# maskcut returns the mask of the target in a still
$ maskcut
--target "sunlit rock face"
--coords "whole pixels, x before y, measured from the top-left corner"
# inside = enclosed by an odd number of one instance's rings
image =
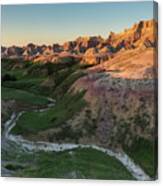
[[[105,39],[100,36],[93,36],[79,37],[75,40],[66,42],[62,45],[56,43],[51,46],[42,45],[40,46],[30,43],[26,46],[22,47],[12,46],[7,48],[2,46],[1,51],[2,58],[21,58],[26,60],[30,60],[46,62],[55,62],[54,55],[58,54],[64,51],[69,53],[78,55],[83,56],[82,64],[83,63],[95,65],[103,62],[115,56],[118,52],[126,50],[130,50],[140,48],[152,48],[156,47],[157,43],[157,37],[155,33],[157,32],[157,24],[154,20],[147,21],[140,21],[139,23],[135,24],[130,28],[123,31],[124,32],[118,33],[110,32],[108,38]]]

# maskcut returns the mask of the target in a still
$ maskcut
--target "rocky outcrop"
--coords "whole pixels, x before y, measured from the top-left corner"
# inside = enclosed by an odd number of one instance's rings
[[[12,46],[7,48],[5,47],[1,47],[1,50],[2,58],[9,58],[7,57],[15,58],[19,58],[21,55],[23,51],[23,48],[15,46]]]
[[[109,73],[112,77],[116,78],[135,79],[153,79],[157,77],[157,65],[156,56],[157,54],[155,49],[151,48],[147,48],[145,49],[136,49],[138,50],[133,49],[129,51],[122,51],[111,59],[111,58],[101,64],[95,66],[89,69],[89,72],[97,72],[104,71]]]
[[[56,62],[56,56],[60,56],[60,52],[67,52],[81,56],[83,56],[83,59],[81,63],[86,63],[96,65],[103,62],[108,60],[117,55],[120,51],[124,50],[128,50],[144,48],[155,48],[157,45],[157,30],[157,22],[153,20],[147,21],[141,21],[129,29],[125,29],[123,32],[119,33],[110,32],[108,37],[109,38],[105,39],[100,36],[95,36],[79,37],[75,40],[66,42],[62,45],[56,44],[51,45],[53,46],[48,46],[44,45],[40,46],[31,43],[26,46],[22,47],[18,47],[14,46],[6,48],[1,46],[1,52],[2,58],[20,58],[26,60],[32,60],[36,62],[38,61],[47,62]]]
[[[54,55],[47,55],[45,54],[36,56],[33,60],[33,62],[40,62],[49,63],[47,62],[56,63],[78,63],[81,59],[81,57],[74,54],[72,54],[69,52],[67,52],[63,51],[63,52],[52,54]]]
[[[63,50],[67,51],[71,51],[71,53],[74,49],[77,43],[75,42],[77,41],[68,41],[70,42],[65,42],[63,45]]]
[[[91,48],[87,49],[84,55],[83,56],[81,63],[84,64],[96,65],[108,60],[111,54],[110,55],[109,48],[108,50],[105,46],[105,48],[103,48],[100,50],[99,50],[95,48]]]
[[[53,44],[53,51],[54,53],[58,53],[62,51],[63,51],[62,45],[61,47],[59,44]]]
[[[93,36],[95,37],[80,37],[76,39],[77,45],[78,49],[79,47],[79,52],[80,52],[84,53],[87,49],[92,48],[96,48],[96,46],[100,44],[103,40],[102,37],[98,36],[100,37]]]

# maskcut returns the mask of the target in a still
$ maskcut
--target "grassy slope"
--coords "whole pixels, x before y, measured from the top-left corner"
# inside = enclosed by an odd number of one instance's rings
[[[152,177],[154,178],[156,174],[156,168],[157,164],[156,160],[157,158],[156,153],[155,144],[146,140],[142,139],[140,139],[136,141],[135,142],[130,148],[124,148],[128,155],[139,165],[144,169],[144,171]]]
[[[2,86],[10,88],[14,88],[28,91],[36,94],[49,96],[57,98],[59,98],[64,95],[72,84],[79,78],[84,75],[80,66],[81,65],[75,64],[69,66],[61,64],[51,64],[53,63],[45,64],[34,64],[31,62],[25,62],[25,66],[21,69],[17,68],[12,68],[10,67],[14,66],[14,62],[4,61],[6,62],[2,62],[2,77],[6,74],[8,74],[15,77],[17,79],[14,81],[4,81],[2,82]],[[49,89],[45,86],[44,88],[41,84],[49,78],[54,81],[55,86]],[[41,72],[44,70],[47,71],[47,75]]]
[[[59,64],[51,64],[53,63],[45,64],[38,64],[26,63],[23,68],[19,69],[20,68],[13,68],[14,62],[7,61],[2,63],[3,75],[8,74],[13,76],[17,79],[14,81],[9,80],[3,81],[2,96],[3,99],[13,99],[31,104],[42,104],[47,103],[45,99],[42,95],[47,95],[53,97],[58,100],[58,101],[55,107],[43,113],[30,112],[26,113],[21,117],[16,126],[13,130],[14,133],[19,134],[37,133],[39,131],[47,129],[62,124],[72,117],[76,112],[80,111],[81,108],[85,106],[85,102],[82,99],[83,93],[78,93],[80,94],[74,95],[66,94],[71,85],[79,78],[84,75],[84,74],[77,63],[71,66],[67,66]],[[43,88],[41,84],[48,78],[52,78],[55,83],[55,87],[50,87],[53,89],[49,91],[47,88]],[[45,69],[49,72],[46,76],[41,74],[40,71]]]
[[[14,154],[14,158],[20,163],[16,164],[8,164],[7,167],[11,169],[18,169],[15,176],[26,177],[57,178],[72,178],[103,179],[119,179],[123,180],[134,179],[131,175],[121,163],[116,160],[116,159],[96,150],[90,149],[76,149],[76,150],[60,152],[57,153],[53,152],[41,152],[33,154],[24,154],[22,156],[19,152],[19,156],[15,155]],[[21,163],[22,169],[20,166]]]
[[[34,77],[25,77],[21,79],[19,79],[16,81],[9,81],[5,82],[2,84],[4,87],[13,88],[17,89],[24,90],[38,94],[38,93],[41,94],[40,85],[43,81],[46,78]]]
[[[32,67],[32,63],[28,62],[24,62],[24,68],[13,68],[14,64],[18,64],[18,62],[7,61],[6,59],[6,61],[2,61],[2,77],[7,74],[12,76],[16,78],[16,80],[14,81],[6,80],[8,81],[2,81],[2,86],[6,88],[13,88],[11,89],[15,94],[16,92],[15,88],[16,89],[23,90],[29,92],[38,94],[38,93],[42,95],[42,93],[40,90],[40,85],[45,79],[45,77],[39,75],[27,74],[26,75],[26,71],[28,71],[28,69]],[[5,90],[1,93],[7,94],[6,93],[5,91],[8,89],[3,89]],[[26,94],[25,94],[22,92],[24,96],[28,95]],[[21,91],[18,93],[21,94]],[[34,66],[36,66],[35,64]],[[11,98],[12,100],[12,97]]]
[[[74,73],[73,73],[68,76],[63,80],[65,81],[61,81],[61,83],[56,87],[54,92],[54,96],[57,100],[58,97],[60,100],[61,95],[64,95],[69,89],[74,82],[81,77],[85,75],[83,72],[79,71]]]
[[[22,103],[25,103],[35,105],[43,105],[48,104],[48,100],[44,97],[39,95],[36,95],[32,93],[22,90],[14,89],[15,88],[10,88],[2,87],[1,91],[2,99],[5,100],[9,100],[13,99]]]
[[[41,113],[37,112],[28,112],[22,115],[18,121],[16,126],[13,128],[12,132],[16,134],[26,134],[36,133],[39,131],[40,131],[58,126],[63,124],[69,119],[84,106],[85,106],[86,103],[85,102],[82,98],[83,96],[83,92],[82,92],[72,96],[70,94],[66,94],[55,106],[54,108],[50,109],[47,111]]]

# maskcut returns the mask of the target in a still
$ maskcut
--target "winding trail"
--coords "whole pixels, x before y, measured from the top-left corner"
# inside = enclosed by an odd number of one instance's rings
[[[95,149],[115,158],[123,164],[126,168],[132,175],[132,176],[138,180],[144,181],[145,180],[151,180],[151,178],[142,170],[140,166],[136,165],[133,161],[128,155],[123,152],[115,152],[109,149],[106,149],[92,144],[88,145],[78,144],[62,143],[64,144],[53,143],[41,141],[33,142],[35,141],[30,141],[25,139],[21,136],[19,136],[11,134],[11,131],[13,127],[14,127],[21,116],[21,115],[25,113],[25,111],[22,111],[17,114],[13,113],[8,121],[6,121],[4,131],[3,138],[6,140],[14,142],[14,143],[19,145],[24,149],[30,151],[43,151],[47,152],[51,151],[55,151],[59,152],[60,151],[69,150],[77,148],[90,148]],[[47,110],[55,105],[55,100],[48,98],[48,100],[52,103],[48,104],[47,108],[34,110],[34,112],[43,112]]]

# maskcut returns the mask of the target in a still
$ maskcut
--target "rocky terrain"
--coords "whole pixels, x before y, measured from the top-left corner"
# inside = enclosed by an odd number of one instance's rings
[[[143,49],[147,48],[156,47],[157,43],[157,35],[153,32],[158,32],[153,28],[157,28],[157,23],[153,20],[148,21],[141,21],[136,24],[134,24],[132,28],[126,29],[121,33],[117,34],[113,32],[109,32],[108,38],[105,39],[100,36],[94,36],[80,37],[73,41],[69,41],[64,43],[63,45],[55,44],[51,46],[47,46],[45,45],[39,46],[31,43],[26,46],[22,47],[15,46],[7,47],[1,47],[1,54],[2,58],[18,59],[27,60],[31,60],[35,62],[54,62],[52,63],[58,62],[58,59],[77,59],[81,60],[81,63],[92,64],[94,65],[102,63],[112,58],[120,52],[126,50],[130,50],[139,48]]]
[[[95,145],[118,152],[124,151],[152,177],[156,177],[156,167],[154,167],[156,156],[153,152],[156,147],[157,139],[157,22],[153,20],[148,21],[141,21],[120,33],[109,32],[108,38],[105,39],[100,36],[80,37],[73,41],[66,42],[62,45],[56,44],[49,46],[44,45],[40,46],[31,43],[23,47],[11,46],[13,47],[1,47],[2,65],[2,107],[4,107],[2,114],[3,124],[12,112],[26,111],[19,119],[11,132],[16,135],[22,135],[26,140],[43,141],[62,144],[67,143],[89,145]],[[47,96],[56,99],[56,105],[48,110],[41,112],[34,112],[29,110],[33,109],[42,108],[48,103]]]

